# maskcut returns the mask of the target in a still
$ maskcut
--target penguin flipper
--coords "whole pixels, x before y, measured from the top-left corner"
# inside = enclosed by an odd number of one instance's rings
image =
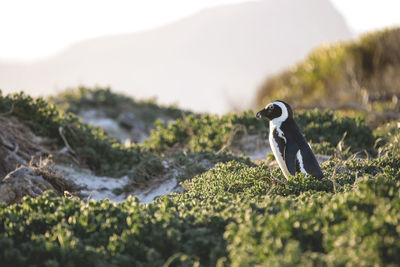
[[[284,157],[287,168],[291,175],[295,175],[296,169],[296,155],[299,149],[299,147],[296,142],[295,142],[288,140],[285,149],[285,153]]]

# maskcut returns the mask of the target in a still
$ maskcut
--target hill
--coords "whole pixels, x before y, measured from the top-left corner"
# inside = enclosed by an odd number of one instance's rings
[[[350,39],[351,34],[344,20],[328,0],[284,1],[265,0],[207,9],[187,18],[153,30],[139,33],[103,37],[78,43],[70,47],[64,51],[45,60],[27,65],[3,65],[0,69],[0,87],[8,92],[22,90],[33,95],[46,95],[55,91],[80,85],[93,86],[110,86],[135,97],[146,98],[157,96],[162,103],[177,103],[182,107],[196,111],[208,111],[222,113],[233,107],[249,107],[256,89],[265,76],[277,72],[301,59],[314,47],[325,42]]]
[[[274,99],[280,99],[290,102],[293,106],[306,108],[318,106],[335,109],[351,109],[369,113],[371,121],[376,121],[377,117],[388,119],[399,118],[400,105],[399,101],[400,93],[400,28],[393,28],[365,34],[355,41],[343,42],[322,46],[311,52],[307,58],[291,68],[266,80],[257,93],[256,101],[258,106],[262,106]]]

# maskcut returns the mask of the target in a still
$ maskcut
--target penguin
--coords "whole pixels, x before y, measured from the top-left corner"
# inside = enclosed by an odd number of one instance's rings
[[[324,176],[320,167],[310,147],[305,138],[302,134],[298,126],[293,118],[293,112],[290,106],[282,101],[278,100],[269,104],[263,109],[256,114],[256,118],[267,117],[270,121],[269,123],[270,127],[269,140],[272,151],[284,176],[288,179],[290,175],[295,175],[296,172],[301,172],[312,176],[317,179],[322,179]]]

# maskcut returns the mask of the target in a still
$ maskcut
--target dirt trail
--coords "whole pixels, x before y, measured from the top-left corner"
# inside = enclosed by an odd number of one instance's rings
[[[18,202],[26,195],[36,197],[48,190],[54,191],[58,195],[74,195],[83,199],[100,200],[108,198],[113,201],[118,202],[123,201],[129,195],[136,195],[141,202],[150,203],[155,197],[179,190],[178,181],[174,175],[167,175],[154,180],[150,184],[138,186],[128,194],[123,192],[123,188],[131,183],[130,179],[126,176],[118,178],[96,176],[89,170],[78,165],[76,159],[64,148],[60,150],[56,140],[36,136],[24,122],[12,116],[0,116],[0,202],[11,204]]]

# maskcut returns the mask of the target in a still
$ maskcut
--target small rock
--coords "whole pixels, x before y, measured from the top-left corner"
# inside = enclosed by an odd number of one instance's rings
[[[25,196],[37,197],[41,195],[46,191],[50,190],[61,196],[67,191],[78,196],[81,188],[72,182],[62,178],[60,173],[53,170],[52,162],[50,160],[42,161],[39,166],[21,166],[6,175],[0,183],[0,202],[8,204],[13,204],[18,202]]]

